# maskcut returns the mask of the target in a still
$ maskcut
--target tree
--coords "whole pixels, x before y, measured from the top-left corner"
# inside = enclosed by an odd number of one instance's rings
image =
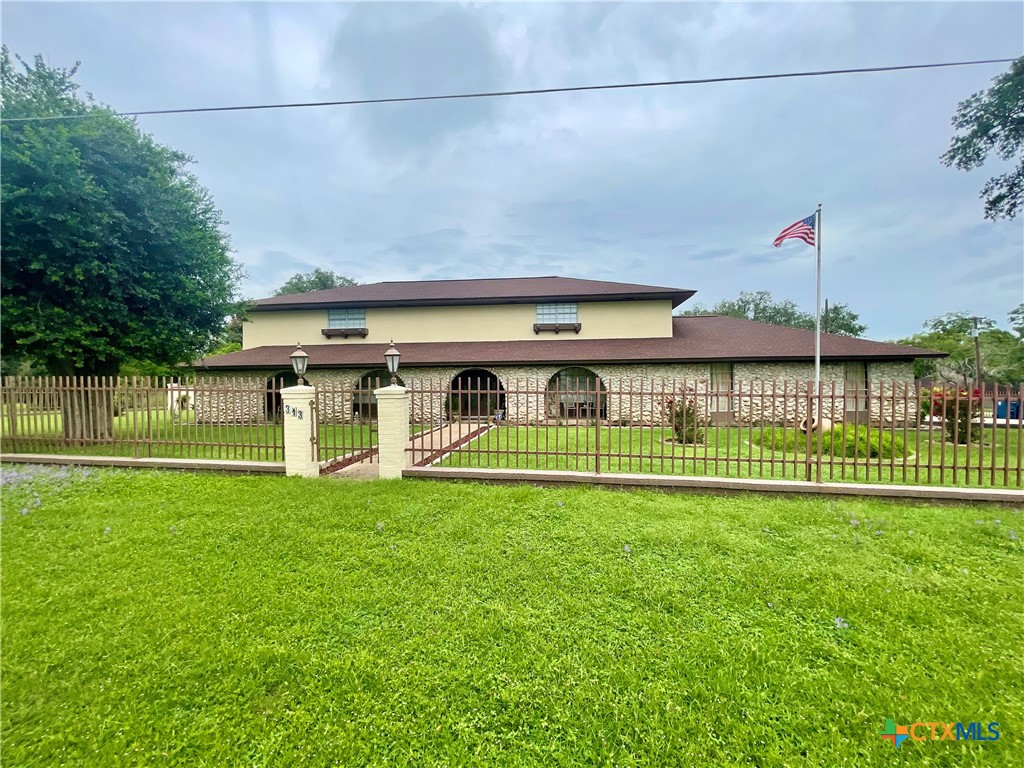
[[[710,310],[698,303],[680,314],[685,315],[715,314],[752,320],[777,325],[808,329],[815,329],[815,319],[813,314],[801,311],[792,300],[775,300],[770,291],[744,292],[737,299],[720,301]],[[821,327],[824,332],[840,335],[860,337],[868,327],[859,322],[859,315],[855,313],[844,303],[829,306],[828,311],[822,313]]]
[[[913,335],[898,342],[948,353],[945,359],[920,359],[915,361],[915,376],[919,378],[929,376],[945,381],[953,382],[965,388],[970,387],[977,378],[976,356],[973,335],[974,319],[966,313],[948,313],[925,322],[926,332]],[[978,318],[978,337],[982,363],[982,378],[986,381],[999,384],[1017,384],[1024,381],[1024,340],[1020,335],[998,328],[990,318]],[[1008,314],[1012,324],[1019,313],[1019,307]]]
[[[25,355],[53,376],[114,375],[127,360],[167,366],[197,358],[211,346],[231,309],[240,272],[230,256],[222,219],[209,194],[188,171],[190,157],[158,144],[131,119],[119,117],[89,97],[81,98],[74,80],[78,65],[69,69],[50,68],[38,55],[30,65],[3,48],[0,52],[0,93],[4,114],[0,176],[2,207],[3,324],[0,344],[3,354]],[[105,437],[113,429],[110,402],[93,397],[83,407],[65,411],[64,430],[68,437]],[[9,123],[13,119],[63,116],[79,117]]]
[[[332,271],[316,268],[310,273],[296,273],[277,290],[274,295],[284,295],[308,292],[333,288],[358,285],[357,281]]]
[[[1011,327],[1020,339],[1024,340],[1024,303],[1022,303],[1008,313],[1008,317]]]
[[[1019,160],[1015,168],[992,178],[983,186],[980,195],[985,201],[984,218],[992,220],[1013,219],[1024,200],[1024,84],[1024,56],[1012,63],[1009,71],[994,79],[994,85],[986,91],[977,93],[960,103],[952,120],[953,129],[966,132],[954,137],[947,152],[941,158],[944,164],[968,171],[982,166],[991,154],[1005,161]]]

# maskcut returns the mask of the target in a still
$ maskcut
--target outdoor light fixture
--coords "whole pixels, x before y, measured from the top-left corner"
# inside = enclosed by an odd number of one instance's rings
[[[304,385],[303,379],[308,365],[308,354],[302,348],[300,343],[298,343],[295,351],[290,356],[293,369],[298,379],[298,385]]]
[[[401,354],[395,347],[392,339],[389,347],[384,356],[386,361],[388,371],[391,375],[391,386],[397,385],[397,374]]]

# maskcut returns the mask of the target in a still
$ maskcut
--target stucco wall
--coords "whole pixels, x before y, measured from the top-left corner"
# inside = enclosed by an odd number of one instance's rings
[[[606,392],[606,417],[610,422],[651,423],[666,419],[665,398],[688,390],[701,395],[709,391],[709,368],[707,364],[649,365],[597,365],[588,367],[600,378]],[[732,419],[741,423],[794,423],[805,416],[808,386],[814,377],[812,363],[736,363],[733,370],[734,390],[730,402]],[[496,375],[503,389],[505,418],[510,422],[527,423],[558,419],[557,400],[547,393],[548,381],[565,366],[494,366],[487,369]],[[861,419],[897,421],[917,416],[911,363],[868,363],[869,403],[860,402]],[[197,420],[244,421],[265,417],[265,384],[268,374],[251,372],[210,377],[249,383],[238,386],[237,394],[196,392]],[[414,391],[412,418],[418,423],[438,423],[449,417],[445,407],[446,394],[453,378],[466,369],[451,367],[440,368],[410,367],[400,369],[401,380]],[[322,422],[344,421],[353,418],[353,388],[369,369],[314,369],[307,372],[308,382],[321,388],[317,395],[317,412]],[[849,417],[856,401],[844,391],[844,368],[842,364],[823,364],[823,414],[835,421]],[[699,397],[702,411],[714,410],[715,397]],[[904,406],[903,387],[907,387],[909,411]]]
[[[366,309],[367,337],[325,338],[321,333],[328,323],[328,310],[322,309],[269,311],[253,311],[243,326],[243,349],[269,345],[386,343],[393,339],[397,344],[421,342],[531,340],[540,341],[565,338],[594,339],[672,337],[671,301],[598,302],[582,302],[578,304],[579,335],[571,331],[534,333],[533,328],[536,318],[536,304],[519,304],[449,307],[370,308]]]

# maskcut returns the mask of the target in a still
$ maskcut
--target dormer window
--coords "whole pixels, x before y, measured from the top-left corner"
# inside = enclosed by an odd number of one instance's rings
[[[355,336],[366,337],[368,333],[365,308],[328,309],[328,321],[327,328],[322,329],[322,335],[328,338]]]
[[[570,330],[579,333],[582,327],[578,321],[578,305],[574,301],[557,303],[537,304],[536,319],[533,330],[538,334],[542,331],[552,331],[556,333],[565,330]]]

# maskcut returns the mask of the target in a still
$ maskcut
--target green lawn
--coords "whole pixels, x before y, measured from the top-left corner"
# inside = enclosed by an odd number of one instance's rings
[[[1011,766],[1024,764],[1024,655],[1021,651],[1024,517],[1019,509],[911,506],[874,501],[692,496],[402,481],[364,482],[19,466],[5,470],[2,525],[2,745],[4,766],[591,765],[648,766]],[[994,742],[905,742],[898,751],[878,736],[885,721],[998,721],[1002,738]]]
[[[794,451],[772,451],[752,441],[759,427],[720,427],[707,430],[705,444],[685,447],[672,442],[673,432],[668,428],[601,427],[599,441],[593,425],[550,427],[501,426],[487,432],[436,464],[444,466],[595,471],[597,449],[601,450],[600,471],[613,472],[807,479],[807,461],[803,444]],[[1024,481],[1024,474],[1017,471],[1021,434],[1016,428],[986,428],[984,445],[958,446],[942,442],[941,431],[896,430],[896,434],[905,444],[906,456],[856,460],[836,458],[822,462],[822,481],[875,482],[906,484],[953,484],[952,466],[958,466],[957,485],[990,485],[1020,487]]]
[[[175,414],[161,408],[149,411],[129,410],[114,419],[113,439],[109,440],[71,444],[62,438],[62,421],[59,411],[19,416],[16,425],[18,439],[12,436],[11,421],[6,411],[0,419],[0,451],[15,453],[48,453],[81,455],[274,461],[283,461],[283,428],[280,423],[242,424],[196,424],[194,411]],[[362,451],[377,444],[377,425],[365,422],[320,425],[320,460]]]

